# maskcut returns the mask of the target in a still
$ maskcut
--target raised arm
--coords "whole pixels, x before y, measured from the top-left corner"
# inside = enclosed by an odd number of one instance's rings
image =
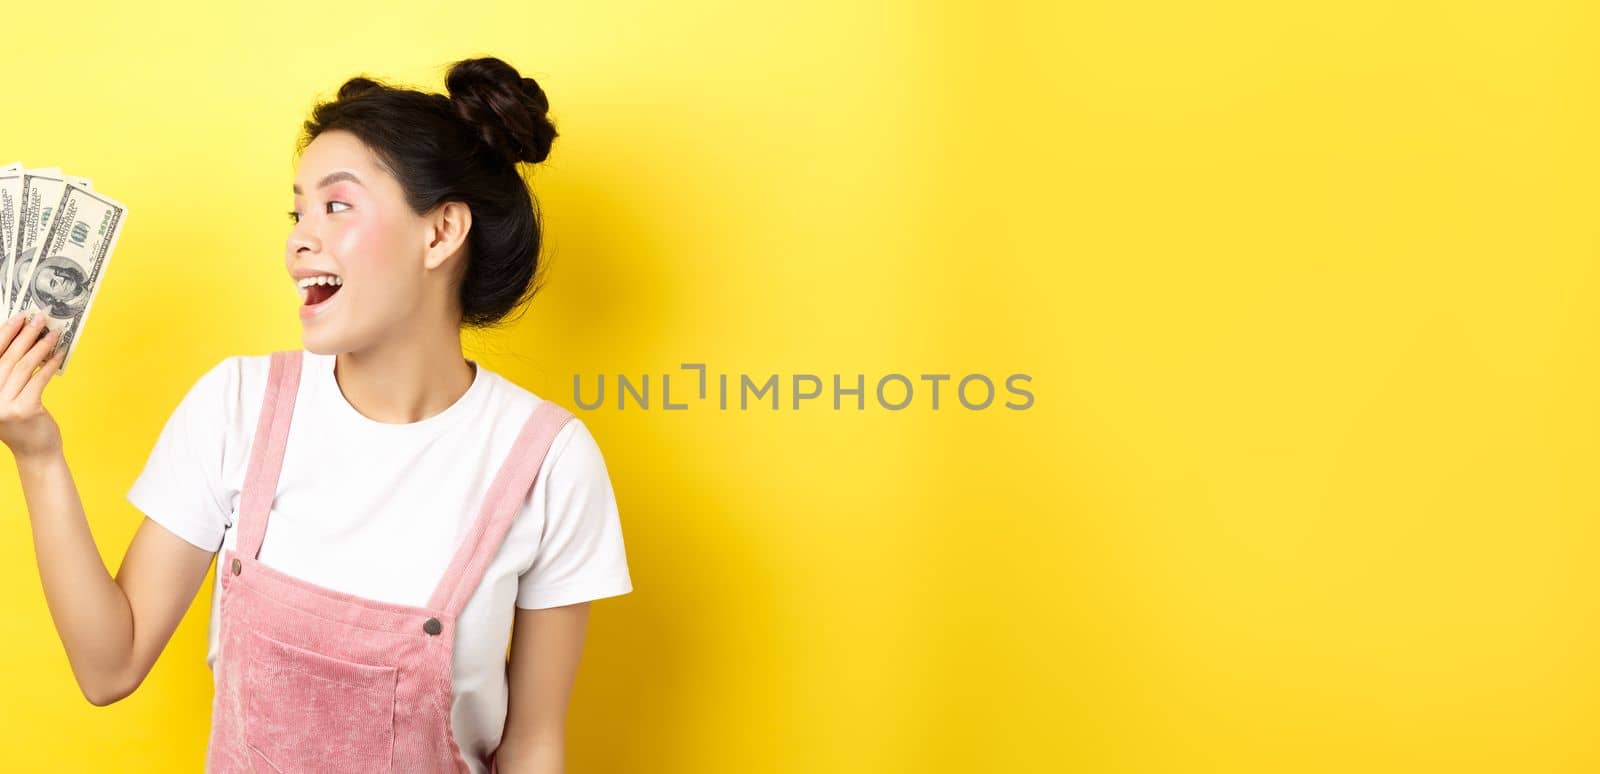
[[[129,695],[143,680],[197,593],[215,554],[196,547],[146,519],[135,534],[116,579],[108,573],[91,534],[80,498],[65,458],[59,428],[41,402],[43,390],[60,365],[59,355],[46,360],[56,342],[54,332],[41,338],[42,320],[25,325],[15,316],[0,328],[0,438],[13,453],[30,517],[37,563],[49,611],[81,691],[95,705],[107,705]]]

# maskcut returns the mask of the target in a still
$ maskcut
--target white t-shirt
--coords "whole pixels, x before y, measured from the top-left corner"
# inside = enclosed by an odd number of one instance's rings
[[[467,529],[479,515],[487,489],[540,397],[477,364],[471,387],[446,410],[411,424],[385,424],[362,415],[345,398],[333,373],[335,357],[302,350],[303,367],[276,496],[259,560],[296,578],[347,593],[398,604],[425,606]],[[515,608],[547,608],[628,593],[632,590],[615,496],[600,450],[585,424],[575,416],[556,436],[527,499],[460,618],[453,657],[452,723],[457,742],[474,773],[486,771],[479,762],[500,744],[508,702],[507,653]],[[235,519],[268,376],[269,355],[227,357],[197,380],[168,419],[127,499],[153,520],[194,545],[214,552],[237,545]],[[207,664],[212,669],[218,652],[220,577],[214,583]]]

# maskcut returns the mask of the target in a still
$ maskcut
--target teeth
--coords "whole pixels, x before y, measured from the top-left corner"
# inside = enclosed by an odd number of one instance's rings
[[[318,275],[318,276],[303,278],[297,282],[297,288],[302,304],[306,301],[309,287],[315,285],[333,285],[338,286],[342,285],[342,278],[332,275]]]

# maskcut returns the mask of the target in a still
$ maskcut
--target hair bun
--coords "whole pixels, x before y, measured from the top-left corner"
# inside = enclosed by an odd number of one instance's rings
[[[512,66],[498,58],[488,57],[461,60],[451,65],[446,80],[451,102],[458,116],[475,129],[484,143],[514,164],[518,162],[538,163],[548,157],[557,132],[548,115],[549,105],[546,95],[534,79],[521,76]]]
[[[340,88],[336,98],[342,100],[355,97],[367,92],[384,88],[383,84],[375,80],[362,76],[356,76],[347,80]]]

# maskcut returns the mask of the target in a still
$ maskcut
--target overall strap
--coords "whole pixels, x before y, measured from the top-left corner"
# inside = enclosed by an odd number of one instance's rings
[[[537,405],[516,439],[490,486],[478,516],[462,540],[452,561],[429,601],[430,608],[447,612],[451,617],[458,617],[476,590],[530,492],[556,435],[575,415],[551,400],[543,400]]]
[[[255,560],[262,544],[282,465],[302,364],[302,353],[298,351],[272,352],[266,388],[241,496],[236,552]]]

